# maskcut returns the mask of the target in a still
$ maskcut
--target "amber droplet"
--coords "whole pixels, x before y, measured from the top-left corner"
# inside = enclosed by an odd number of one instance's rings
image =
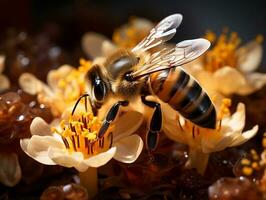
[[[41,196],[40,200],[66,200],[64,199],[71,200],[89,200],[87,192],[85,188],[80,185],[74,184],[67,184],[69,185],[59,186],[51,186],[45,190]]]
[[[243,177],[238,177],[240,178],[222,178],[217,181],[211,186],[209,188],[209,196],[210,200],[254,200],[254,199],[258,200],[262,199],[262,195],[258,189],[255,184],[248,179]]]

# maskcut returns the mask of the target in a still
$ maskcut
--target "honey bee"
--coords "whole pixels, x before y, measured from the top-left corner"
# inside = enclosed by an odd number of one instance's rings
[[[162,110],[159,102],[146,100],[146,95],[154,95],[167,104],[188,120],[201,127],[214,129],[216,125],[216,111],[214,106],[209,97],[197,81],[180,66],[195,59],[201,55],[210,47],[210,42],[202,38],[190,40],[186,40],[176,44],[174,48],[165,47],[152,54],[144,64],[140,62],[141,56],[143,52],[163,44],[174,36],[176,32],[176,28],[181,24],[182,19],[182,15],[178,14],[174,14],[165,18],[156,26],[151,30],[149,35],[142,40],[139,44],[132,49],[125,49],[119,50],[109,57],[108,57],[103,65],[94,65],[88,72],[87,77],[89,85],[88,94],[84,95],[89,97],[94,113],[97,114],[97,110],[104,104],[110,95],[112,95],[121,99],[112,106],[107,114],[99,133],[99,137],[103,137],[109,126],[113,122],[116,117],[120,107],[125,107],[134,102],[138,97],[147,106],[153,108],[154,111],[151,117],[146,137],[146,145],[149,151],[155,150],[159,139],[159,133],[162,127]]]

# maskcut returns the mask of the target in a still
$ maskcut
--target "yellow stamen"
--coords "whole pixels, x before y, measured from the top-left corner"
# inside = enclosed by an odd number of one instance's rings
[[[253,162],[251,166],[252,166],[253,169],[258,170],[260,169],[259,164],[257,162]]]
[[[70,153],[74,151],[83,153],[84,157],[87,158],[91,156],[107,150],[112,144],[112,133],[110,132],[111,128],[108,131],[102,138],[98,138],[98,132],[101,126],[102,122],[96,117],[90,113],[86,112],[69,118],[67,122],[63,119],[60,123],[61,130],[55,129],[57,128],[52,128],[53,131],[61,136],[66,148]]]
[[[214,43],[214,47],[206,53],[204,58],[205,62],[204,67],[208,70],[213,72],[222,67],[227,66],[233,67],[237,67],[237,62],[238,58],[236,52],[239,46],[241,41],[236,32],[232,32],[229,37],[226,29],[217,39],[216,34],[210,31],[207,32],[205,37],[213,43]]]
[[[255,41],[260,44],[264,41],[264,38],[262,34],[260,34],[256,36]]]
[[[266,133],[264,133],[262,141],[263,148],[266,149]]]
[[[208,30],[205,35],[205,38],[211,42],[211,43],[215,42],[216,38],[216,34],[213,32],[209,30]]]
[[[251,149],[250,153],[251,151],[251,155],[253,159],[254,160],[259,160],[259,157],[257,152],[253,149]]]
[[[241,164],[244,165],[250,165],[251,164],[250,160],[249,160],[245,158],[244,157],[241,161]]]
[[[66,76],[62,77],[63,76],[58,76],[58,80],[57,83],[58,89],[57,94],[58,98],[62,99],[67,103],[71,103],[76,100],[79,96],[85,92],[85,75],[92,65],[92,63],[83,59],[80,59],[80,65],[78,69],[72,69]]]
[[[92,66],[92,62],[88,60],[86,60],[82,58],[79,60],[80,65],[78,69],[80,72],[87,72]]]
[[[245,168],[244,166],[242,170],[244,174],[244,175],[249,176],[253,173],[253,169],[250,167],[245,166]]]
[[[222,103],[220,107],[220,112],[218,114],[218,119],[221,119],[219,120],[223,119],[224,116],[230,115],[230,111],[229,107],[231,106],[231,99],[227,98],[224,98],[222,101]]]

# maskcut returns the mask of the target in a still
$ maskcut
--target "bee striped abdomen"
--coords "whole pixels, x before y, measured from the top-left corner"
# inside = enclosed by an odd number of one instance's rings
[[[199,84],[195,79],[180,68],[172,68],[172,69],[159,72],[152,74],[150,79],[153,92],[156,95],[163,101],[169,104],[172,108],[176,110],[184,117],[197,125],[201,127],[210,128],[214,129],[216,124],[216,112],[214,107],[209,97]]]

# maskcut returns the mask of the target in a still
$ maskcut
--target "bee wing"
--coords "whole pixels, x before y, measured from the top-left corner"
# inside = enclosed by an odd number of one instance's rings
[[[138,70],[132,73],[132,76],[135,78],[149,74],[166,69],[167,69],[179,66],[187,63],[197,58],[201,55],[210,47],[210,43],[209,41],[205,39],[199,38],[200,39],[186,40],[181,42],[176,45],[175,48],[165,48],[151,55],[150,59]]]
[[[139,44],[132,49],[133,52],[140,52],[145,51],[149,49],[159,45],[166,41],[170,40],[175,34],[176,33],[176,29],[181,23],[182,19],[182,15],[180,14],[174,14],[165,18],[161,21],[151,30],[149,35],[142,40]]]

